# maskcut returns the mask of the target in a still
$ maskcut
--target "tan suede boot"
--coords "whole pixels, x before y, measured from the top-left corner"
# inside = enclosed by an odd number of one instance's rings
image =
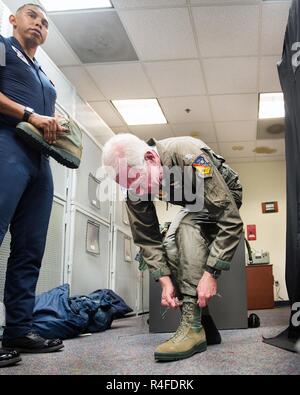
[[[205,332],[201,324],[201,310],[195,301],[183,301],[181,321],[176,333],[167,341],[157,347],[155,351],[154,356],[156,361],[171,361],[178,360],[190,357],[196,353],[200,353],[207,350],[207,346]]]
[[[52,157],[61,164],[72,169],[76,169],[80,166],[82,153],[82,131],[79,125],[74,120],[62,118],[59,122],[59,124],[67,129],[66,132],[58,136],[55,144],[49,145],[44,139],[43,132],[38,129],[29,123],[25,122],[22,122],[17,125],[18,135],[37,149]]]

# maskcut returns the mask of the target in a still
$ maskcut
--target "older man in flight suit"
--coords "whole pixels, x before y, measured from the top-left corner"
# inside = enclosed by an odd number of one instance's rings
[[[225,162],[223,158],[217,155],[205,144],[200,140],[188,137],[171,138],[159,141],[151,139],[147,144],[133,135],[124,134],[113,137],[104,147],[103,162],[109,171],[114,170],[116,182],[128,189],[127,207],[132,231],[135,243],[141,248],[143,256],[152,274],[162,284],[162,305],[174,308],[181,306],[182,312],[181,322],[174,336],[169,340],[158,347],[155,352],[155,359],[159,361],[171,361],[189,357],[195,353],[205,351],[207,346],[205,333],[201,324],[201,311],[207,306],[207,301],[217,293],[216,279],[223,270],[229,270],[231,261],[242,234],[243,224],[239,214],[242,196],[242,188],[237,175]],[[152,195],[157,195],[162,200],[183,206],[173,221],[163,243]],[[187,186],[188,199],[180,193]],[[173,169],[170,176],[169,169]],[[196,190],[199,183],[200,189]]]

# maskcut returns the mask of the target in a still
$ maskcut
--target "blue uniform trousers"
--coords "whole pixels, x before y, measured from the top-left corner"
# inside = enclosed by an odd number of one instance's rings
[[[36,151],[20,140],[14,128],[0,127],[0,246],[10,224],[11,242],[10,255],[8,261],[4,297],[4,302],[6,309],[6,325],[3,336],[6,340],[24,336],[32,330],[32,314],[35,302],[35,292],[42,260],[45,248],[47,233],[53,200],[53,181],[48,158]]]

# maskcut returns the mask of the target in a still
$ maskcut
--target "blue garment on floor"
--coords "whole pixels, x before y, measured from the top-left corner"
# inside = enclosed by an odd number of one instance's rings
[[[33,329],[42,336],[49,339],[57,338],[64,339],[73,338],[81,334],[88,333],[92,333],[104,331],[110,328],[113,320],[119,318],[133,310],[125,303],[123,299],[111,290],[98,290],[87,296],[79,296],[69,297],[69,293],[70,289],[68,283],[44,293],[36,297],[36,301],[33,319]]]

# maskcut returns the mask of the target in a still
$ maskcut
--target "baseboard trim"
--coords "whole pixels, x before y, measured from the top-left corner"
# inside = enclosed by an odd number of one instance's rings
[[[290,306],[290,302],[288,300],[286,301],[275,301],[275,307],[283,307]]]

